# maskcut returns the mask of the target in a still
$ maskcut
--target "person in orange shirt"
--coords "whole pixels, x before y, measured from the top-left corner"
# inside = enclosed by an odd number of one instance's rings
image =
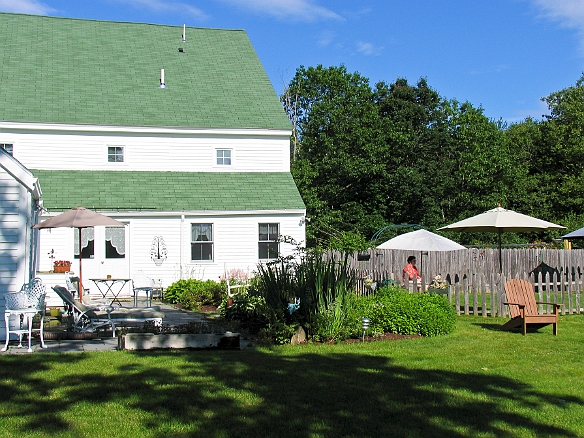
[[[416,266],[416,258],[413,256],[408,256],[407,263],[403,269],[402,274],[402,281],[404,286],[408,283],[412,285],[416,277],[417,287],[420,291],[422,287],[422,280],[419,274],[418,270]]]

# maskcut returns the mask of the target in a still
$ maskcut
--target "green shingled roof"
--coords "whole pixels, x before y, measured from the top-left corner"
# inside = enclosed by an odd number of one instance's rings
[[[274,90],[245,32],[241,30],[186,28],[187,43],[182,43],[182,27],[145,24],[99,21],[0,13],[0,121],[137,126],[291,129],[289,122]],[[165,69],[166,90],[158,88],[161,68]]]
[[[38,178],[43,192],[44,207],[51,211],[64,211],[78,205],[97,210],[189,211],[196,210],[212,210],[227,211],[305,209],[305,207],[290,173],[255,173],[192,172],[104,171],[64,171],[30,170]]]

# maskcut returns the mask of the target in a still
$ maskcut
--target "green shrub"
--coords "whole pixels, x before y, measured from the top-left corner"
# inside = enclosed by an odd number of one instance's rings
[[[231,305],[227,306],[227,300],[224,300],[219,307],[219,313],[228,321],[238,321],[242,327],[248,330],[252,333],[257,333],[269,323],[273,318],[273,313],[267,304],[264,297],[251,295],[245,292],[241,292],[233,295],[231,299]]]
[[[454,329],[456,313],[445,296],[422,293],[410,293],[398,287],[382,288],[374,296],[370,297],[369,308],[367,309],[371,333],[382,333],[386,332],[410,335],[417,334],[424,336],[433,336],[450,333]]]
[[[219,305],[225,292],[226,286],[224,282],[218,283],[212,280],[182,279],[172,284],[166,289],[164,294],[165,300],[171,303],[181,304],[185,309],[196,310],[205,305]]]
[[[280,345],[289,343],[291,339],[295,332],[295,326],[291,325],[281,322],[276,322],[272,324],[270,323],[260,330],[259,333],[260,340],[266,343]]]

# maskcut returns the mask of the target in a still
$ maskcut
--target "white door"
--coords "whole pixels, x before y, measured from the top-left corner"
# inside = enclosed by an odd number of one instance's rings
[[[83,285],[85,289],[90,289],[91,296],[99,296],[99,292],[95,284],[89,279],[96,278],[107,278],[108,275],[112,278],[129,278],[129,245],[127,245],[129,232],[129,224],[124,227],[102,227],[104,226],[86,228],[82,229],[82,267]],[[75,258],[79,259],[79,239],[77,230],[75,230],[74,245]],[[121,294],[122,296],[131,294],[130,287],[130,282],[125,287]]]

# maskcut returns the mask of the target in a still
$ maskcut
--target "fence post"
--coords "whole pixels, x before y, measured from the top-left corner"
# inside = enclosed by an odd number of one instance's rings
[[[457,316],[461,314],[460,307],[460,283],[457,283],[455,287],[455,304],[457,312]]]
[[[501,275],[499,278],[499,283],[497,288],[498,290],[498,314],[501,316],[507,316],[507,306],[503,303],[507,301],[506,294],[504,289],[504,285],[506,281],[506,279],[505,275]]]
[[[489,290],[488,290],[490,298],[489,300],[491,316],[493,317],[497,316],[496,296],[495,289],[495,281],[494,274],[492,271],[490,274],[489,286]]]

